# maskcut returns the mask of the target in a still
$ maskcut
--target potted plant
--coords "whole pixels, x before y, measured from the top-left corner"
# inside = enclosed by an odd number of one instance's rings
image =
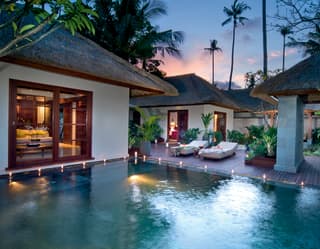
[[[209,139],[208,132],[208,128],[212,119],[213,119],[213,115],[212,113],[208,113],[206,114],[202,113],[201,115],[201,119],[203,123],[204,127],[204,129],[203,140],[207,140]]]
[[[159,128],[158,121],[160,120],[160,116],[152,115],[148,116],[141,108],[136,107],[136,110],[140,113],[142,120],[142,124],[140,125],[136,125],[138,130],[138,137],[140,144],[139,148],[141,154],[149,156],[151,153],[151,141],[154,141],[156,137],[159,133]]]

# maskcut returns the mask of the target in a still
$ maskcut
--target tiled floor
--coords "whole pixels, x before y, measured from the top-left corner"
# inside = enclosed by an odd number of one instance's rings
[[[177,157],[171,156],[168,148],[161,144],[157,144],[152,147],[151,157],[158,161],[159,157],[164,164],[168,161],[178,164],[179,165],[182,160],[183,164],[183,167],[192,167],[201,168],[210,172],[226,175],[231,175],[233,171],[235,175],[247,176],[254,178],[259,178],[263,179],[263,175],[265,175],[267,181],[273,181],[291,184],[301,185],[302,181],[305,186],[309,186],[320,187],[320,157],[305,157],[305,160],[298,173],[289,173],[276,171],[272,169],[245,165],[244,162],[245,154],[244,150],[237,150],[237,153],[233,156],[229,158],[221,160],[202,160],[199,158],[192,156]]]

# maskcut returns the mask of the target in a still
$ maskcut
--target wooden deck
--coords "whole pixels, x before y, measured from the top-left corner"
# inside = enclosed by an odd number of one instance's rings
[[[237,153],[232,157],[221,160],[201,160],[200,158],[192,156],[183,156],[175,157],[171,155],[169,149],[162,144],[157,144],[152,146],[151,158],[155,160],[161,159],[162,163],[173,163],[179,166],[182,161],[182,167],[188,167],[202,169],[205,171],[225,175],[233,175],[245,176],[264,180],[263,177],[265,175],[267,181],[281,182],[287,184],[301,185],[315,187],[320,187],[320,157],[305,157],[305,160],[298,173],[289,173],[276,171],[272,169],[253,166],[244,165],[245,151],[243,150],[237,150]]]

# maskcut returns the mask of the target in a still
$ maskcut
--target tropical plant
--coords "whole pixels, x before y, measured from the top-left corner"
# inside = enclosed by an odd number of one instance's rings
[[[159,133],[159,128],[158,121],[159,121],[161,117],[156,115],[147,115],[141,108],[137,107],[135,109],[140,113],[142,121],[142,123],[141,125],[137,125],[136,123],[137,131],[137,135],[140,141],[142,142],[146,142],[146,141],[150,142],[155,140],[156,137]]]
[[[163,57],[167,55],[179,57],[182,56],[178,48],[184,39],[183,33],[179,31],[167,30],[163,31],[159,31],[157,26],[152,25],[151,20],[156,17],[166,14],[166,7],[163,1],[141,0],[95,0],[95,9],[99,15],[99,18],[94,18],[93,21],[96,31],[96,35],[85,34],[103,47],[113,52],[119,56],[133,64],[140,66],[146,70],[159,75],[163,75],[157,67],[163,63],[156,55]]]
[[[234,0],[233,5],[232,3],[231,8],[224,7],[223,12],[227,15],[227,19],[222,23],[222,27],[223,26],[232,22],[233,23],[233,27],[232,34],[233,34],[232,39],[232,44],[231,61],[231,65],[228,90],[229,89],[230,91],[231,87],[232,77],[233,73],[234,61],[234,57],[235,37],[235,31],[239,24],[244,25],[244,21],[248,20],[248,18],[242,16],[243,12],[247,10],[251,9],[246,3],[242,2],[238,2],[238,0]]]
[[[207,52],[208,50],[212,57],[212,83],[214,86],[214,54],[217,52],[222,52],[222,49],[221,48],[217,46],[218,41],[214,39],[210,41],[210,47],[208,48],[204,48]]]
[[[223,139],[223,135],[221,131],[215,131],[214,134],[214,145],[216,145],[220,143]]]
[[[199,128],[189,128],[191,129],[187,129],[184,134],[182,138],[182,142],[187,144],[188,143],[189,143],[194,140],[196,140],[198,136],[200,133],[200,132]]]
[[[286,41],[286,36],[290,34],[291,34],[291,32],[290,27],[286,26],[281,26],[279,30],[281,35],[282,35],[283,39],[282,54],[282,73],[285,69],[285,57]]]
[[[204,126],[205,131],[204,129],[203,139],[206,140],[208,139],[208,128],[212,119],[213,119],[213,113],[206,113],[208,114],[201,113],[201,119]]]
[[[235,142],[241,144],[246,144],[247,140],[246,139],[246,135],[240,132],[241,131],[233,130],[227,130],[227,140],[231,142]]]
[[[315,144],[320,144],[320,128],[315,128],[317,129],[313,129],[312,132],[312,143]]]
[[[272,127],[265,131],[265,132],[262,137],[263,143],[265,144],[266,150],[266,155],[269,157],[274,157],[276,153],[277,137],[277,129]]]
[[[133,147],[137,147],[138,145],[139,139],[138,134],[138,130],[137,126],[133,121],[129,121],[128,138],[128,146],[130,150]]]
[[[249,125],[251,126],[247,126],[246,128],[248,131],[248,143],[250,144],[257,139],[261,139],[264,132],[264,128],[265,127],[261,126]]]
[[[0,1],[0,17],[1,21],[0,26],[0,35],[3,37],[7,37],[9,39],[2,39],[0,43],[0,58],[39,41],[62,26],[68,30],[73,34],[77,31],[86,30],[94,35],[95,30],[89,16],[98,18],[97,14],[91,9],[89,5],[84,4],[82,0],[71,1],[73,0],[62,0],[58,1],[52,0],[30,1],[23,1],[14,0],[10,1]]]
[[[250,156],[251,158],[255,156],[262,156],[275,157],[276,153],[277,137],[277,129],[272,127],[265,130],[263,128],[261,133],[261,127],[253,126],[251,126],[251,132],[252,132],[251,136],[254,137],[249,145]]]

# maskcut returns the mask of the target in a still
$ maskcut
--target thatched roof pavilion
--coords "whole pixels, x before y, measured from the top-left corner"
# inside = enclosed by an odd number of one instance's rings
[[[168,77],[164,79],[179,91],[179,96],[149,96],[143,97],[131,98],[130,102],[131,104],[143,107],[154,107],[171,106],[192,105],[211,104],[232,109],[238,109],[237,105],[225,94],[214,86],[202,78],[194,74],[187,74],[183,75]]]
[[[130,88],[131,92],[131,96],[162,94],[173,96],[177,94],[176,89],[171,85],[157,77],[150,74],[132,65],[88,39],[78,34],[74,35],[63,29],[59,29],[38,42],[11,54],[7,56],[0,58],[0,61],[26,66],[51,72],[77,77],[114,85],[126,87]],[[5,37],[9,38],[0,34],[2,38]]]
[[[277,142],[277,154],[275,170],[291,172],[297,172],[304,159],[303,153],[304,121],[303,123],[305,105],[309,103],[320,103],[320,55],[316,54],[304,60],[282,73],[264,82],[258,86],[251,92],[252,96],[259,97],[268,101],[271,103],[278,102],[278,119]],[[311,113],[309,111],[308,140],[311,140],[312,120]]]
[[[304,96],[303,99],[304,103],[309,103],[320,102],[320,55],[318,54],[310,57],[302,61],[289,69],[266,81],[254,88],[252,92],[252,96],[259,97],[271,103],[275,103],[277,101],[269,96],[286,96],[295,95]]]

